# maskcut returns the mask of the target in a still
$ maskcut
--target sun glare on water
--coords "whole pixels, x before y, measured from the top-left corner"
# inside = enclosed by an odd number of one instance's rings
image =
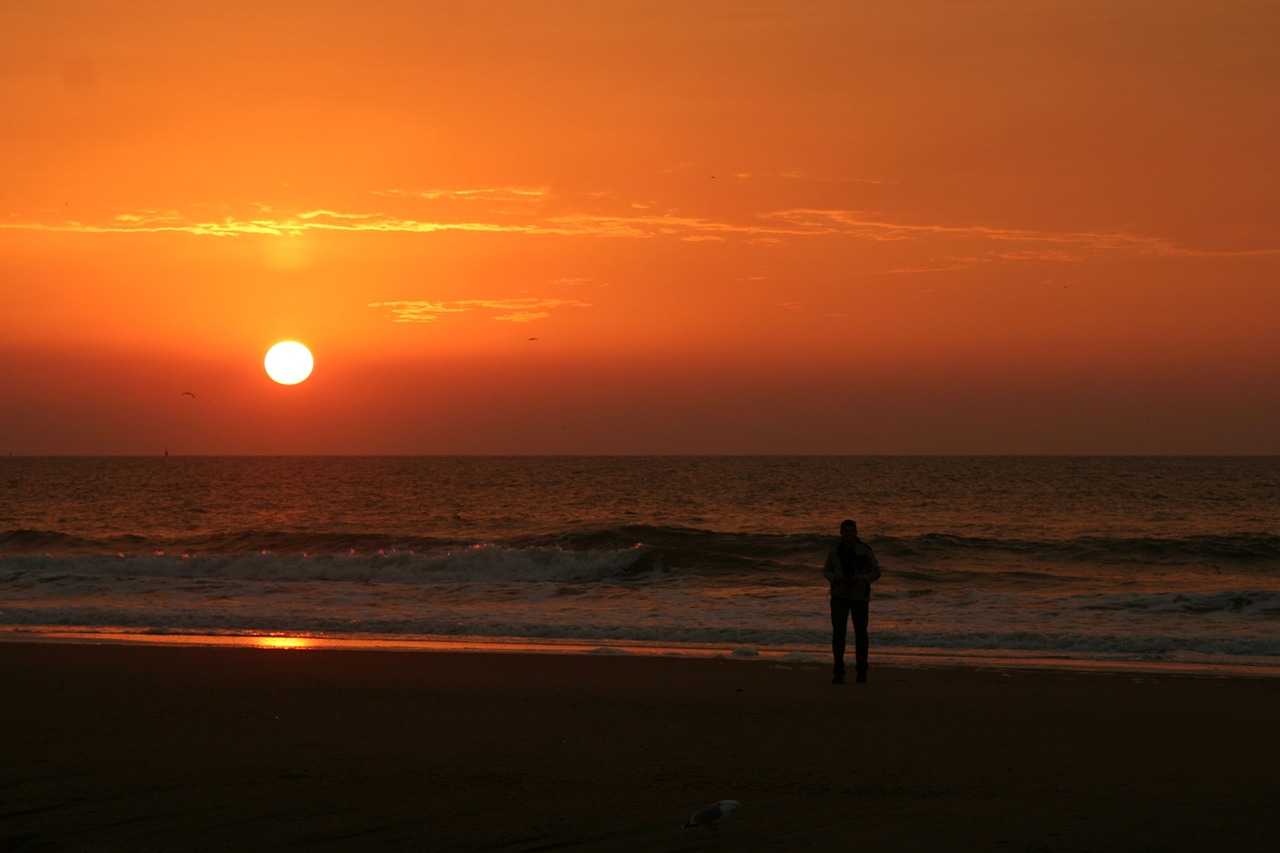
[[[306,380],[311,373],[315,362],[311,353],[303,344],[293,341],[285,341],[276,344],[269,349],[264,360],[264,367],[269,377],[276,382],[285,385],[294,385]]]

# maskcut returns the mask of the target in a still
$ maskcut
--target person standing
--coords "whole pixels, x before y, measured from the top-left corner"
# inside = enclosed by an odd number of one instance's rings
[[[846,519],[840,526],[840,539],[830,547],[822,573],[830,583],[830,610],[832,626],[832,647],[834,666],[833,684],[843,684],[845,673],[844,658],[848,622],[853,619],[856,653],[856,682],[867,682],[869,601],[871,596],[871,584],[882,576],[877,561],[870,547],[858,538],[856,521]]]

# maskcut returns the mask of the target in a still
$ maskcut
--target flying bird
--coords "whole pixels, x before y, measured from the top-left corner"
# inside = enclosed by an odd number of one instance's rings
[[[740,808],[740,802],[733,800],[721,800],[705,807],[690,818],[684,825],[685,829],[706,825],[711,827],[712,835],[716,834],[718,824],[728,819],[734,812]]]
[[[195,399],[195,395],[191,392],[189,391],[185,391],[180,393],[180,396],[189,396]]]

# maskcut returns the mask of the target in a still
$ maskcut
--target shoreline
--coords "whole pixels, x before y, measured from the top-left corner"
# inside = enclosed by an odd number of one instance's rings
[[[512,654],[661,657],[675,659],[728,659],[828,666],[830,658],[825,648],[775,649],[741,646],[612,640],[572,640],[444,635],[319,636],[282,633],[193,634],[79,629],[48,630],[45,626],[35,629],[0,628],[0,643],[149,646],[188,648],[248,648],[305,651]],[[1032,670],[1075,672],[1096,672],[1267,679],[1280,678],[1280,661],[1269,659],[1247,659],[1235,662],[1134,660],[1126,657],[1073,657],[1063,654],[1009,650],[950,650],[886,648],[873,649],[873,666],[900,669]]]
[[[5,793],[0,848],[21,850],[276,849],[550,850],[844,850],[852,841],[869,850],[989,849],[1118,850],[1270,850],[1280,829],[1267,753],[1273,738],[1275,687],[1263,679],[1097,672],[875,667],[870,684],[831,686],[825,665],[773,661],[619,655],[446,652],[427,654],[333,650],[279,655],[264,649],[0,642],[0,675],[10,687],[0,698],[0,728],[9,744],[0,777]],[[739,799],[743,809],[713,838],[681,827],[690,814],[717,799]]]

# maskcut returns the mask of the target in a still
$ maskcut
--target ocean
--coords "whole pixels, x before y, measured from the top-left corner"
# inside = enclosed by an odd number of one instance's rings
[[[1134,457],[12,457],[0,460],[0,640],[197,643],[301,647],[524,649],[588,653],[702,655],[828,662],[830,630],[822,562],[843,518],[854,518],[883,569],[871,603],[872,665],[976,664],[1280,674],[1280,458]]]

